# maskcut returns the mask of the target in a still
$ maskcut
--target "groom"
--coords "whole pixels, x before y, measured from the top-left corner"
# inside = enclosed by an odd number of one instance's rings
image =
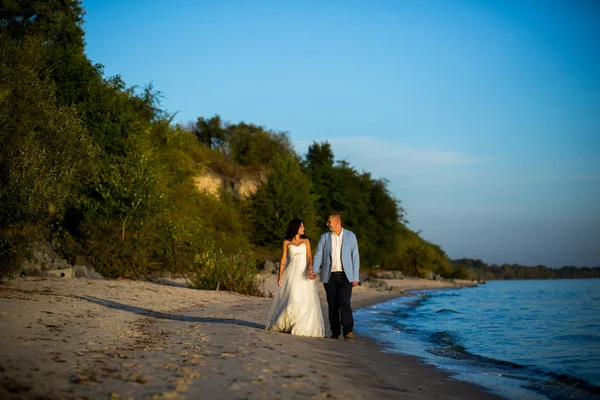
[[[331,213],[328,218],[327,225],[331,231],[321,235],[314,257],[313,267],[309,274],[310,279],[314,279],[320,268],[323,267],[319,281],[323,282],[327,297],[330,325],[332,334],[331,338],[338,339],[343,329],[344,341],[355,339],[353,331],[354,323],[350,301],[353,287],[359,284],[359,254],[357,240],[354,233],[342,227],[342,219],[340,213]]]

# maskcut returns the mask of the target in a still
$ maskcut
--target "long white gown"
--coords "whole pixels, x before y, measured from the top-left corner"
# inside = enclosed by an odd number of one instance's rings
[[[298,246],[292,244],[288,245],[288,262],[282,277],[282,287],[277,291],[269,315],[266,330],[289,333],[293,335],[319,337],[324,337],[324,323],[318,291],[317,280],[311,280],[307,277],[308,271],[306,244],[302,243]]]

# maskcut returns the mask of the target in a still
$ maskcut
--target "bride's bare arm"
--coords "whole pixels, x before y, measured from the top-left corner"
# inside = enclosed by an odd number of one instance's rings
[[[280,287],[282,286],[282,277],[284,270],[287,258],[287,252],[289,241],[284,239],[283,243],[282,254],[280,261],[279,269],[278,280],[277,282]]]
[[[307,239],[305,243],[306,243],[306,248],[308,263],[308,277],[310,278],[311,276],[313,264],[312,251],[311,252],[310,240]]]

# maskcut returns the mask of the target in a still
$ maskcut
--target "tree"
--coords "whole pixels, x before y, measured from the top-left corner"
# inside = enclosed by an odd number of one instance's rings
[[[161,208],[162,196],[157,191],[157,183],[153,172],[148,164],[148,159],[142,154],[134,154],[133,157],[123,160],[117,159],[101,172],[101,179],[95,187],[100,197],[99,201],[93,202],[95,214],[104,216],[109,221],[117,220],[121,229],[121,240],[125,240],[125,234],[127,225],[144,219]]]
[[[318,215],[320,219],[325,220],[330,212],[337,211],[342,211],[334,205],[333,197],[335,190],[332,179],[334,168],[334,155],[331,146],[328,142],[319,143],[313,142],[304,158],[303,165],[304,169],[310,177],[313,187],[313,192],[316,196],[317,200],[316,206]]]
[[[55,46],[69,49],[74,52],[82,53],[84,49],[84,31],[82,27],[84,13],[81,0],[3,0],[0,10],[0,30],[6,34],[8,38],[19,39],[35,36],[43,39],[44,47]]]
[[[227,142],[227,131],[224,127],[224,125],[219,115],[215,115],[209,119],[206,119],[201,117],[197,119],[196,123],[192,125],[191,130],[197,138],[199,142],[208,146],[209,148],[219,150],[225,155],[227,151],[226,146]]]
[[[403,210],[396,199],[389,192],[386,181],[373,178],[368,172],[360,173],[346,161],[339,161],[334,164],[334,156],[331,146],[328,142],[319,143],[314,142],[309,148],[303,162],[304,169],[311,178],[313,186],[313,192],[317,198],[317,211],[321,219],[325,219],[331,212],[340,212],[343,217],[344,226],[353,231],[357,236],[361,250],[361,263],[367,266],[374,266],[382,264],[393,253],[397,243],[398,227],[403,221]]]
[[[0,32],[4,32],[8,37],[18,39],[26,37],[38,37],[42,42],[40,49],[43,62],[48,69],[50,76],[56,87],[56,96],[59,105],[70,105],[82,102],[86,98],[90,80],[101,80],[101,65],[92,65],[84,53],[85,46],[83,24],[84,11],[80,0],[21,0],[17,1],[3,0],[4,7],[0,8]]]
[[[200,142],[212,149],[221,153],[225,158],[235,162],[241,166],[259,168],[265,166],[275,155],[294,156],[293,149],[288,137],[285,133],[278,133],[270,131],[261,126],[241,122],[237,124],[227,124],[222,121],[220,116],[216,115],[209,119],[199,118],[190,128]]]
[[[259,126],[242,122],[236,125],[229,125],[228,132],[229,148],[233,159],[241,165],[249,167],[261,167],[268,163],[271,159],[277,155],[286,156],[295,156],[293,149],[288,137],[285,133],[276,133]]]
[[[66,209],[73,201],[80,187],[90,180],[95,169],[95,156],[91,142],[83,125],[73,108],[57,106],[54,94],[54,86],[45,74],[40,51],[42,44],[34,38],[11,39],[5,34],[0,34],[0,133],[0,226],[3,231],[0,250],[3,267],[15,266],[24,255],[30,243],[36,240],[43,240],[49,238],[49,224],[64,217]]]
[[[276,156],[270,164],[271,172],[267,177],[267,182],[259,187],[253,198],[251,213],[253,228],[251,240],[256,244],[272,248],[276,248],[281,242],[289,221],[295,218],[300,218],[304,221],[307,235],[314,237],[317,233],[315,222],[314,197],[311,193],[311,185],[310,180],[302,171],[299,164],[295,159]]]

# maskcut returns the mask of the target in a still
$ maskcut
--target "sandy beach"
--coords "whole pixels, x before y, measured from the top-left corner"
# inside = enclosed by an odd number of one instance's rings
[[[247,296],[227,292],[205,291],[143,281],[43,278],[27,278],[5,281],[0,287],[0,399],[288,399],[328,398],[351,399],[375,398],[392,399],[473,399],[497,398],[478,386],[454,380],[444,373],[410,356],[384,353],[376,343],[357,332],[357,340],[349,342],[322,338],[309,338],[264,331],[264,325],[272,299]],[[433,281],[403,279],[388,283],[395,290],[381,291],[357,286],[353,294],[353,308],[357,309],[399,296],[401,291],[448,286],[452,284]],[[266,276],[265,293],[277,291],[274,276]]]

